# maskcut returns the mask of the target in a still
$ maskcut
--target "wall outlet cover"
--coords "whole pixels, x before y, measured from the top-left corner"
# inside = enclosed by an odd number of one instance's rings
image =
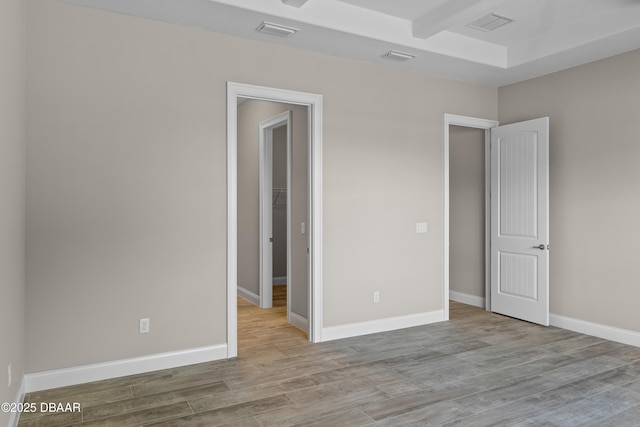
[[[144,333],[148,333],[150,330],[150,321],[148,318],[144,318],[139,320],[139,331],[141,334]]]

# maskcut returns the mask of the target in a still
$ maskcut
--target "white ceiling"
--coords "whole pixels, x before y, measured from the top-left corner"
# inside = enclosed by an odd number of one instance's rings
[[[259,40],[418,71],[450,78],[495,86],[502,86],[640,48],[640,0],[102,0],[63,0],[69,3],[92,7]],[[490,13],[514,20],[509,24],[488,33],[470,28],[466,25]],[[259,33],[254,29],[263,21],[291,26],[301,30],[289,39]],[[417,56],[412,61],[400,62],[380,57],[391,48]]]

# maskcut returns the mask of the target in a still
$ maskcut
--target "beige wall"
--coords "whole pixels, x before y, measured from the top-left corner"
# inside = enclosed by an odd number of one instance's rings
[[[321,94],[324,98],[323,188],[324,192],[324,326],[332,326],[443,309],[443,222],[442,163],[443,113],[449,113],[493,119],[497,117],[497,90],[386,67],[74,6],[49,0],[28,1],[29,32],[27,58],[29,136],[27,185],[28,371],[37,371],[225,343],[226,339],[226,81],[233,81]],[[139,336],[137,329],[139,317],[151,318],[151,333]],[[415,222],[429,221],[429,234],[415,234]],[[380,303],[372,304],[372,291],[381,291]]]
[[[25,112],[25,3],[21,0],[8,0],[0,2],[0,206],[0,391],[0,402],[14,402],[18,394],[24,371],[25,345],[25,329],[24,324],[25,306],[24,251],[24,183],[25,165],[24,161],[26,117]],[[0,411],[0,425],[8,425],[11,414]],[[10,363],[12,367],[12,386],[8,387],[8,367]]]
[[[450,290],[484,298],[485,294],[485,157],[484,151],[485,131],[481,129],[470,128],[455,126],[450,126],[450,147],[449,151],[450,175]]]
[[[306,246],[308,235],[300,235],[300,223],[307,220],[307,146],[308,142],[307,107],[282,103],[252,100],[246,100],[238,109],[238,286],[260,296],[259,281],[259,160],[258,129],[259,123],[287,111],[292,111],[292,186],[291,191],[292,205],[291,209],[293,233],[291,237],[292,255],[292,310],[303,317],[307,317],[307,299],[308,291]],[[275,187],[286,187],[286,133],[284,137],[284,147],[277,147],[277,129],[274,133],[274,158],[277,157],[278,148],[284,148],[284,168],[276,168],[273,178]],[[274,222],[277,214],[283,214],[286,228],[286,208],[276,208],[274,212]],[[286,275],[286,244],[285,247],[285,272],[282,276]],[[274,241],[274,259],[276,258]]]
[[[640,296],[640,264],[638,258],[640,203],[640,128],[637,123],[640,110],[640,49],[628,53],[499,89],[500,122],[504,124],[544,116],[550,116],[550,311],[554,314],[640,332],[640,316],[637,307]]]

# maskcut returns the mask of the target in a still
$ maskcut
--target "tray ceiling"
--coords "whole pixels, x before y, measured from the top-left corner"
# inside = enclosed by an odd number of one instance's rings
[[[640,0],[327,0],[64,0],[70,3],[138,16],[248,38],[408,69],[459,80],[496,86],[505,85],[640,48]],[[263,21],[292,27],[299,30],[290,37],[280,37],[255,31]],[[382,56],[392,49],[416,57],[407,61],[391,60]]]

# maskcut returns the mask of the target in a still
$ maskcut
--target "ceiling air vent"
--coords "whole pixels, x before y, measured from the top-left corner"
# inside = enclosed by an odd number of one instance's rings
[[[300,30],[299,29],[278,24],[276,24],[264,21],[255,29],[258,31],[267,34],[282,37],[290,37]]]
[[[417,56],[411,54],[394,50],[391,50],[381,55],[382,58],[390,59],[398,61],[407,61],[415,58]]]
[[[308,0],[282,0],[283,3],[288,5],[291,6],[299,8],[303,6]]]
[[[513,20],[502,16],[491,13],[466,25],[467,27],[481,31],[485,32],[489,32],[508,24],[514,21]]]

